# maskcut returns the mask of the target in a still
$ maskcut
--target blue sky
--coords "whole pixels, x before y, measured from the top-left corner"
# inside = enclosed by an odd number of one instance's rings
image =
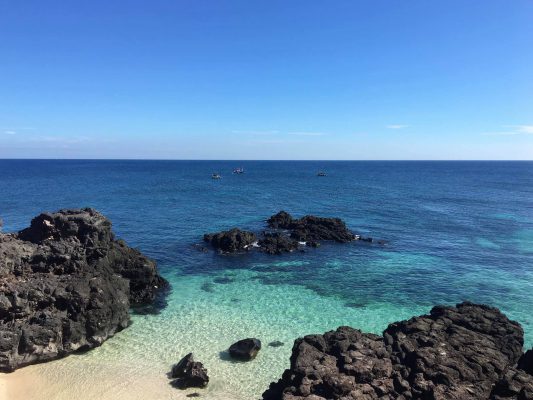
[[[533,2],[529,0],[365,1],[178,1],[0,1],[0,158],[160,158],[183,159],[533,159]]]

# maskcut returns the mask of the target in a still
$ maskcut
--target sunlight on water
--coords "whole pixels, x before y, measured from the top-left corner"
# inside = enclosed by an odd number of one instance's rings
[[[29,374],[39,377],[25,394],[31,394],[31,399],[50,399],[65,400],[75,398],[78,393],[84,393],[83,399],[180,399],[193,392],[200,391],[205,399],[245,399],[258,398],[271,381],[276,380],[287,366],[294,338],[311,333],[321,333],[345,324],[358,327],[365,331],[379,333],[393,320],[407,318],[416,313],[428,312],[427,308],[402,308],[390,303],[374,303],[359,307],[348,306],[342,300],[317,296],[313,291],[300,287],[282,285],[270,286],[259,284],[253,271],[230,272],[233,282],[215,285],[211,292],[202,291],[202,286],[213,279],[197,276],[172,278],[173,291],[169,299],[169,305],[161,314],[154,316],[133,315],[133,325],[110,340],[99,348],[82,355],[76,355],[60,360],[23,369],[13,374]],[[190,351],[208,368],[210,383],[206,389],[189,389],[181,391],[170,386],[166,374],[172,365]],[[230,361],[224,352],[232,342],[247,337],[258,337],[264,346],[256,359],[248,363]],[[268,342],[281,341],[286,344],[281,347],[269,347]],[[62,382],[50,386],[48,382]]]
[[[347,325],[379,334],[388,323],[428,312],[434,304],[453,304],[465,300],[496,306],[524,327],[526,347],[533,346],[533,262],[533,215],[530,202],[533,195],[533,163],[347,162],[241,162],[247,173],[236,177],[231,172],[215,184],[210,177],[213,171],[232,171],[234,162],[219,161],[0,161],[0,211],[7,231],[24,228],[38,212],[68,207],[94,206],[112,220],[115,233],[156,261],[173,288],[167,307],[158,315],[132,317],[133,325],[93,351],[44,364],[31,366],[0,377],[0,399],[19,400],[182,400],[195,389],[182,391],[172,388],[166,375],[172,364],[191,351],[207,366],[211,380],[207,388],[199,390],[206,399],[256,400],[272,380],[276,380],[287,366],[294,338]],[[353,243],[342,245],[324,243],[320,248],[276,256],[256,254],[222,257],[213,252],[198,251],[203,233],[236,226],[257,231],[264,229],[266,217],[282,209],[299,216],[310,214],[341,217],[353,231],[388,241],[386,247]],[[263,347],[256,360],[248,363],[232,363],[224,352],[233,341],[252,336],[262,339]],[[327,179],[315,179],[318,169],[327,169]],[[283,347],[268,347],[270,341],[284,341]]]

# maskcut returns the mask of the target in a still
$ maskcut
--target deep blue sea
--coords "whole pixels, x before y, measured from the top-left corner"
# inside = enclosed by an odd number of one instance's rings
[[[379,333],[388,323],[428,311],[434,304],[452,304],[465,300],[496,306],[525,327],[527,347],[533,344],[533,162],[410,162],[168,161],[106,161],[0,160],[0,216],[4,221],[4,231],[15,231],[28,225],[31,218],[41,212],[76,207],[94,207],[112,220],[116,234],[157,261],[173,288],[166,307],[159,315],[133,315],[134,325],[91,353],[35,367],[34,372],[49,379],[59,375],[79,386],[77,365],[83,364],[84,370],[102,374],[103,389],[90,398],[115,398],[128,393],[129,398],[137,398],[126,388],[116,389],[103,365],[111,365],[134,384],[141,370],[150,394],[159,391],[159,375],[179,356],[194,350],[211,372],[212,380],[206,398],[255,398],[287,366],[292,341],[300,335],[321,332],[344,324]],[[234,227],[261,230],[266,218],[282,209],[298,217],[308,214],[341,217],[354,232],[389,241],[386,247],[358,243],[326,244],[317,249],[276,256],[257,254],[226,256],[198,251],[194,244],[199,243],[203,233]],[[259,357],[245,366],[228,362],[223,351],[229,343],[245,336],[260,336],[265,345]],[[65,388],[41,394],[41,398],[60,398]],[[287,344],[279,349],[265,346],[271,340],[282,340]],[[161,398],[183,398],[173,390],[161,394]],[[245,174],[231,174],[234,167],[244,167]],[[155,370],[153,380],[146,378],[146,369]],[[221,180],[211,180],[213,171],[222,174]],[[316,177],[319,170],[327,171],[327,177]]]

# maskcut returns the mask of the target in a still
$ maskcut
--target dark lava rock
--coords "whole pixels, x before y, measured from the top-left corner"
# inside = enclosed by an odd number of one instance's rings
[[[257,238],[253,232],[245,231],[235,228],[231,230],[208,234],[204,234],[204,240],[223,253],[231,253],[247,251],[257,247],[263,252],[269,254],[281,254],[299,249],[303,251],[303,245],[315,248],[320,246],[320,241],[332,241],[343,243],[355,240],[374,241],[370,238],[362,238],[348,230],[344,222],[338,218],[326,218],[309,215],[296,219],[283,210],[267,219],[268,227],[274,231],[263,232],[257,242],[257,246],[253,246]]]
[[[295,219],[289,214],[284,211],[280,211],[279,213],[272,216],[267,220],[269,227],[277,229],[283,229],[290,230],[292,238],[298,241],[311,241],[330,240],[345,243],[355,239],[354,234],[348,230],[344,222],[338,218],[326,218],[309,215],[303,217],[299,219]]]
[[[273,341],[268,344],[268,346],[273,347],[279,347],[284,346],[284,343],[280,341]]]
[[[201,362],[194,361],[192,353],[189,353],[176,364],[172,367],[170,376],[176,379],[171,382],[172,386],[182,389],[185,389],[191,387],[196,387],[201,388],[206,386],[209,381],[207,370]]]
[[[160,290],[167,287],[167,282],[159,276],[154,262],[114,237],[109,220],[93,209],[63,210],[56,213],[44,213],[33,219],[29,227],[15,234],[0,234],[0,371],[9,372],[26,365],[56,359],[78,350],[85,350],[98,346],[108,338],[128,326],[130,319],[128,310],[130,306],[152,302]]]
[[[215,248],[225,253],[233,253],[248,250],[251,245],[257,240],[256,236],[253,232],[245,231],[235,228],[228,231],[223,231],[218,233],[204,234],[204,241],[210,243]]]
[[[266,253],[271,254],[280,254],[286,252],[291,252],[297,249],[299,245],[298,241],[292,239],[286,235],[276,232],[271,233],[265,233],[263,237],[259,242],[260,250]]]
[[[521,357],[518,362],[517,368],[523,370],[528,373],[528,374],[533,375],[533,349],[529,349],[531,350],[526,351]]]
[[[261,344],[260,340],[253,338],[246,338],[248,339],[243,339],[231,345],[229,349],[229,353],[231,357],[240,360],[246,361],[254,359],[258,353],[261,348]]]
[[[267,221],[268,227],[275,229],[292,229],[294,219],[290,214],[284,211],[281,211],[276,214],[270,217]]]
[[[289,367],[279,381],[271,384],[269,389],[262,395],[264,400],[339,399],[435,399],[529,399],[533,376],[514,368],[522,353],[523,331],[519,324],[508,319],[498,309],[470,303],[462,303],[454,307],[437,306],[432,309],[430,314],[391,324],[381,336],[365,333],[349,327],[341,327],[321,335],[310,335],[295,341]]]
[[[179,362],[172,367],[170,376],[173,378],[179,378],[185,376],[185,374],[188,368],[193,361],[194,363],[193,355],[192,353],[188,353],[187,355],[182,358]]]
[[[533,377],[522,370],[513,368],[509,368],[505,373],[503,377],[497,382],[492,391],[490,398],[492,400],[507,400],[511,399],[516,400],[533,400]]]

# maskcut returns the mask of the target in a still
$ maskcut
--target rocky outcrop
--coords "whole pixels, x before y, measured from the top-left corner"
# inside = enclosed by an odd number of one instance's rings
[[[158,273],[154,262],[115,238],[111,229],[111,222],[97,211],[90,209],[75,210],[62,210],[56,213],[44,213],[33,219],[29,227],[15,234],[0,234],[0,371],[8,372],[29,364],[51,360],[81,349],[89,349],[99,345],[129,324],[129,305],[148,303],[154,300],[158,292],[168,284]]]
[[[349,327],[342,327],[322,335],[312,335],[296,340],[292,352],[290,369],[286,370],[279,381],[270,385],[269,389],[262,395],[264,400],[378,399],[531,399],[533,377],[526,372],[515,367],[522,353],[523,331],[519,324],[508,319],[496,308],[468,303],[462,303],[454,307],[437,306],[432,309],[430,314],[391,324],[381,336],[365,333]]]
[[[248,361],[254,359],[257,355],[261,347],[261,341],[257,339],[253,338],[246,338],[248,339],[243,339],[231,345],[229,349],[229,353],[232,358],[243,361]]]
[[[169,377],[174,378],[170,385],[180,389],[184,389],[192,387],[201,388],[205,387],[209,381],[207,370],[201,362],[194,361],[193,354],[189,353],[173,366]]]
[[[265,232],[262,238],[258,243],[260,250],[268,254],[281,254],[285,252],[291,252],[299,248],[299,242],[279,232]]]
[[[516,367],[508,369],[502,378],[498,381],[493,389],[490,399],[493,400],[511,400],[533,400],[533,381],[532,377],[533,373],[533,350],[529,350],[521,356]]]
[[[342,220],[338,218],[325,218],[308,215],[298,219],[293,218],[290,214],[284,211],[280,212],[270,217],[266,222],[271,231],[266,231],[259,235],[259,241],[253,232],[245,231],[236,228],[226,231],[204,235],[204,240],[223,253],[232,253],[248,251],[256,248],[260,251],[269,254],[280,254],[297,250],[306,247],[320,247],[320,241],[334,241],[340,243],[345,243],[356,240],[373,243],[373,239],[353,234]],[[378,241],[377,244],[385,244],[385,241]]]
[[[309,215],[296,219],[284,211],[282,211],[266,220],[270,228],[291,230],[290,236],[297,241],[314,241],[329,240],[344,243],[352,241],[356,238],[354,234],[348,230],[344,222],[338,218],[326,218]]]
[[[253,243],[257,241],[256,235],[252,232],[239,230],[241,229],[234,228],[228,231],[223,231],[218,233],[204,234],[204,241],[210,243],[215,248],[224,253],[232,253],[246,251]]]

